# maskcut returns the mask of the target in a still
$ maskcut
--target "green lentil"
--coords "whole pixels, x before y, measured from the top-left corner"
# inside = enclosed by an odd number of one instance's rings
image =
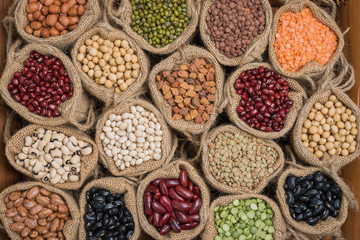
[[[269,240],[273,240],[273,234],[275,230],[272,224],[273,211],[269,205],[263,200],[254,198],[243,200],[235,199],[232,203],[226,206],[218,206],[214,209],[215,219],[215,227],[219,234],[215,238],[215,240],[226,240],[230,239],[243,240],[250,239]]]
[[[144,38],[148,43],[157,48],[163,47],[177,39],[188,25],[191,19],[187,15],[187,7],[186,0],[131,0],[132,10],[131,21],[132,19],[131,25],[132,29]]]

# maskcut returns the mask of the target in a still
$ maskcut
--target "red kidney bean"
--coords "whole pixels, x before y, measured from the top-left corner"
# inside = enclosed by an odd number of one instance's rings
[[[189,214],[194,215],[192,214],[196,214],[200,209],[202,204],[202,202],[201,198],[197,198],[193,201],[191,209],[189,210]]]
[[[159,222],[160,223],[161,214],[157,212],[154,212],[153,215],[154,223],[156,227],[159,227],[160,226]]]
[[[153,196],[154,201],[159,201],[161,196],[162,196],[160,192],[156,192],[158,193],[155,193],[154,198]]]
[[[165,207],[167,211],[172,212],[173,210],[172,205],[171,207],[171,202],[170,198],[169,198],[166,196],[161,196],[160,199],[160,204]]]
[[[168,212],[167,213],[161,216],[159,223],[160,227],[162,227],[167,224],[171,216],[171,214],[172,213]]]
[[[159,178],[155,179],[152,183],[153,185],[159,187],[160,181],[161,181],[165,180],[162,178]]]
[[[180,195],[180,196],[184,198],[189,199],[193,198],[194,194],[186,188],[181,185],[179,185],[175,187],[175,189],[176,193]]]
[[[160,230],[160,234],[162,235],[165,235],[171,231],[171,227],[168,225],[163,226]]]
[[[156,212],[160,213],[161,214],[165,214],[167,211],[159,202],[155,201],[153,201],[152,204],[152,209]]]
[[[175,210],[175,213],[176,219],[182,223],[188,223],[190,222],[188,218],[187,219],[187,215],[180,211]]]
[[[188,218],[189,222],[198,221],[200,221],[200,215],[198,214],[194,214],[192,215],[187,215],[187,220]]]
[[[180,224],[177,222],[175,218],[171,217],[169,220],[169,224],[172,230],[175,232],[179,233],[181,230]]]
[[[199,222],[191,222],[193,223],[188,223],[180,225],[182,230],[190,230],[198,226]]]
[[[176,200],[171,200],[171,204],[174,209],[181,211],[187,211],[191,209],[192,205],[190,202],[186,202],[175,199]]]
[[[153,213],[152,204],[152,196],[149,192],[149,194],[147,194],[144,200],[145,206],[145,212],[147,215],[151,215]]]
[[[175,199],[182,201],[185,201],[185,199],[178,195],[173,187],[169,189],[169,193],[170,197],[174,200]]]
[[[151,214],[148,218],[148,222],[149,224],[153,224],[154,220],[153,214]]]
[[[188,180],[188,186],[187,187],[189,191],[193,192],[193,188],[194,186],[191,180]]]
[[[168,196],[169,195],[168,190],[168,188],[166,186],[165,181],[160,181],[160,182],[159,184],[161,193],[165,196]]]
[[[188,185],[188,178],[187,171],[184,169],[180,171],[180,175],[179,177],[181,185],[186,188]]]
[[[169,188],[179,185],[180,183],[178,179],[166,179],[165,182],[166,187]]]
[[[153,184],[149,184],[145,191],[145,193],[150,192],[155,194],[156,193],[160,191],[158,187],[154,186]]]

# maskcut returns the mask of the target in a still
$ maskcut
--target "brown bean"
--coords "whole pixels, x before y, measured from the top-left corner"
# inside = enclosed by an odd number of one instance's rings
[[[36,220],[30,219],[31,218],[26,218],[24,222],[26,226],[30,228],[31,229],[35,229],[37,227],[37,223]]]
[[[39,218],[39,216],[37,215],[28,215],[28,218],[35,220],[38,220]]]
[[[39,213],[41,211],[42,211],[44,207],[40,204],[36,204],[38,205],[33,206],[29,211],[30,214],[35,215]]]
[[[54,6],[55,5],[60,7],[62,4],[60,0],[55,0],[54,2]]]
[[[78,16],[82,16],[85,12],[85,7],[83,5],[79,5],[77,9],[77,14]]]
[[[39,235],[39,236],[36,237],[32,240],[44,240],[44,238],[43,237]]]
[[[53,204],[57,205],[64,204],[66,203],[64,202],[62,197],[59,195],[55,193],[52,193],[50,197],[50,203]]]
[[[19,212],[20,216],[25,217],[29,214],[28,213],[27,209],[25,209],[23,205],[22,205],[18,207],[17,210]]]
[[[37,30],[36,29],[33,33],[33,36],[38,37],[42,36],[41,35],[41,29]]]
[[[35,11],[32,15],[32,16],[34,20],[38,20],[40,17],[42,15],[40,10]]]
[[[30,209],[37,204],[36,203],[35,201],[26,199],[27,200],[24,200],[23,206],[27,209],[29,210]]]
[[[65,219],[61,219],[59,225],[57,229],[58,232],[62,231],[63,228],[65,223]]]
[[[45,234],[44,233],[43,237],[48,240],[52,237],[53,237],[57,234],[53,232],[49,232]]]
[[[27,13],[32,13],[38,10],[39,10],[40,6],[39,3],[29,3],[26,7],[26,9],[25,9]]]
[[[48,28],[42,28],[41,32],[41,36],[44,38],[49,38],[50,35],[49,30]]]
[[[24,222],[25,218],[26,217],[22,217],[19,215],[17,215],[13,217],[14,222]]]
[[[55,14],[51,14],[49,15],[48,15],[46,19],[46,23],[47,25],[52,27],[55,26],[55,25],[58,20],[58,16]]]
[[[65,218],[69,215],[66,213],[57,213],[57,217],[60,218]]]
[[[60,7],[56,5],[52,4],[54,5],[50,5],[49,8],[49,13],[55,14],[59,14],[60,12]]]
[[[58,22],[55,24],[55,28],[60,32],[64,31],[65,29],[66,28],[62,25],[60,24],[62,23]]]
[[[59,22],[65,27],[67,27],[69,25],[70,21],[70,19],[64,15],[63,15],[59,18]]]
[[[69,25],[73,25],[78,23],[79,21],[79,17],[69,17]]]
[[[54,2],[54,0],[45,0],[44,3],[45,6],[49,6],[53,4]]]
[[[73,7],[77,4],[77,0],[69,0],[68,3],[71,9]]]
[[[58,232],[58,238],[61,240],[65,240],[65,238],[62,232],[60,232],[62,231]]]
[[[28,0],[28,3],[37,3],[39,1],[37,0]]]
[[[65,31],[60,32],[60,35],[64,35],[68,33],[68,30],[63,30]]]
[[[46,218],[52,214],[53,214],[53,211],[50,209],[46,208],[44,209],[38,213],[38,216],[41,218]]]
[[[38,195],[40,190],[38,186],[35,186],[33,187],[29,190],[27,194],[27,198],[31,200],[36,198]],[[34,28],[32,29],[36,29],[38,28]]]
[[[38,220],[37,221],[40,226],[46,226],[47,222],[48,221],[44,218],[41,218]]]
[[[77,29],[75,28],[79,25],[76,24],[74,25],[72,25],[68,27],[68,28],[69,31],[73,31],[75,29]]]
[[[17,207],[21,205],[24,201],[24,198],[20,197],[21,198],[16,199],[13,204],[14,204],[15,207]]]
[[[26,198],[28,190],[25,191],[21,193],[21,197]]]
[[[78,0],[77,3],[77,4],[84,5],[86,4],[86,0]]]
[[[5,204],[9,202],[10,200],[9,199],[9,195],[7,195],[4,200]]]
[[[46,227],[42,226],[38,226],[34,229],[37,231],[42,235],[46,234],[48,231],[48,229]]]
[[[46,19],[45,19],[40,23],[42,23],[42,27],[47,28],[48,27],[46,23]],[[42,30],[41,28],[40,30]]]
[[[55,232],[59,226],[60,220],[57,218],[55,218],[52,222],[50,227],[50,231],[53,232]]]
[[[11,224],[10,225],[10,230],[20,233],[25,227],[25,224],[21,222],[16,222]]]
[[[41,8],[41,13],[46,16],[50,13],[49,12],[48,7],[44,6]]]
[[[29,22],[35,21],[34,16],[33,18],[33,14],[29,14],[28,13],[27,18]]]
[[[68,3],[68,0],[59,0],[63,3]]]
[[[46,218],[48,222],[50,222],[56,218],[57,216],[57,214],[55,213],[53,213]]]
[[[58,210],[58,206],[57,206],[53,204],[49,204],[48,206],[47,204],[47,208],[51,209],[53,211],[57,211]]]
[[[49,197],[45,197],[45,196],[40,195],[36,198],[36,202],[39,204],[40,204],[45,207],[46,206],[50,203],[50,199]]]
[[[44,188],[41,188],[40,191],[41,194],[45,196],[50,196],[51,194],[51,192]]]
[[[30,238],[34,238],[38,236],[39,234],[40,233],[35,230],[32,230],[29,235]]]
[[[45,15],[41,15],[38,19],[38,21],[42,21],[41,22],[45,20]]]
[[[14,191],[16,192],[12,192],[9,196],[9,200],[14,201],[21,197],[21,192],[19,191]]]
[[[25,28],[25,32],[29,34],[32,34],[33,33],[33,29],[29,26],[31,25],[27,25]]]
[[[24,228],[21,232],[21,236],[25,238],[26,237],[30,234],[31,229],[28,227],[24,227]]]
[[[61,8],[61,13],[66,14],[67,14],[70,8],[70,5],[67,3],[66,3],[62,5]]]
[[[68,14],[70,16],[77,16],[77,9],[74,7],[73,7],[69,9]]]
[[[7,209],[13,208],[14,206],[14,201],[10,201],[7,203],[6,204]]]
[[[50,35],[54,37],[59,35],[59,32],[56,28],[52,27],[54,28],[50,28],[49,33],[50,31]]]

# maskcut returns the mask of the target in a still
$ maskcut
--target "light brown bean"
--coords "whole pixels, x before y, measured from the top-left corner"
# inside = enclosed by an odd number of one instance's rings
[[[38,10],[39,10],[40,6],[39,3],[29,3],[26,7],[26,9],[25,9],[27,13],[32,13]]]
[[[58,22],[55,24],[55,28],[60,32],[64,31],[65,29],[66,28],[62,25],[60,24],[62,23]]]
[[[30,238],[36,238],[39,234],[39,232],[35,230],[32,230],[29,235]]]
[[[48,221],[44,218],[41,218],[37,221],[40,226],[46,226],[47,222]]]
[[[77,9],[77,14],[78,16],[82,16],[85,12],[85,7],[83,5],[79,5]]]
[[[59,18],[59,22],[65,27],[67,27],[69,25],[70,21],[70,20],[67,16],[63,15]]]
[[[52,222],[50,227],[50,231],[53,232],[55,232],[59,226],[60,221],[59,218],[55,218]]]
[[[32,16],[34,20],[38,20],[42,14],[41,15],[41,11],[38,10],[36,11],[33,13],[32,12]]]
[[[41,194],[45,196],[50,196],[51,194],[51,192],[44,188],[41,188],[40,191]]]
[[[38,195],[40,190],[38,186],[35,186],[33,187],[29,190],[27,194],[27,198],[31,200],[36,198]]]
[[[44,209],[38,213],[39,218],[46,218],[54,213],[53,212],[51,209],[46,208]]]
[[[70,5],[67,3],[63,4],[61,6],[61,13],[66,14],[67,14],[70,8]]]
[[[55,14],[59,14],[60,12],[60,7],[54,4],[52,5],[50,5],[49,8],[49,13]]]
[[[44,3],[45,6],[49,6],[53,4],[54,2],[54,0],[45,0]]]
[[[20,216],[25,217],[29,214],[28,213],[27,209],[25,209],[22,205],[18,207],[17,210],[19,212]]]
[[[55,14],[51,14],[47,16],[46,21],[47,26],[54,27],[58,20],[58,16]]]
[[[29,15],[28,13],[27,18],[29,22],[35,21],[35,20],[32,13],[30,14]]]
[[[36,202],[39,204],[40,204],[45,207],[46,206],[50,203],[50,199],[49,197],[45,197],[45,196],[40,195],[36,198]]]
[[[30,228],[31,229],[35,229],[37,227],[37,223],[36,220],[30,219],[31,218],[26,218],[24,222],[26,226]]]
[[[36,202],[32,200],[25,199],[24,202],[24,204],[23,204],[26,209],[30,209],[37,204],[36,203]]]
[[[25,227],[25,224],[21,222],[16,222],[11,224],[10,225],[10,230],[20,233]]]
[[[23,201],[24,203],[24,198],[20,197],[21,198],[16,199],[13,204],[15,207],[20,207],[18,206],[22,205]]]
[[[54,26],[52,29],[51,27],[49,31],[51,36],[56,37],[54,36],[59,36],[59,32]]]
[[[13,201],[16,200],[21,197],[21,192],[19,191],[14,191],[16,192],[12,192],[9,196],[9,200]]]
[[[21,236],[24,238],[28,236],[30,233],[31,229],[29,227],[25,227],[21,232]]]
[[[35,215],[39,213],[39,212],[43,210],[44,207],[42,206],[44,205],[38,204],[34,206],[29,210],[29,212],[30,214]]]

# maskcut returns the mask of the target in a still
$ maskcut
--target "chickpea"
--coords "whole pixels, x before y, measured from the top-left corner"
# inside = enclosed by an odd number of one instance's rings
[[[93,42],[92,44],[92,48],[93,47],[97,49],[99,49],[100,45],[96,42]]]
[[[99,35],[95,35],[93,36],[92,36],[91,40],[94,41],[98,41],[99,38],[100,40],[100,36]]]
[[[321,109],[321,113],[324,115],[328,114],[329,110],[330,109],[324,107]]]
[[[95,71],[94,75],[96,78],[100,78],[102,75],[102,71],[98,70],[99,71]]]
[[[336,153],[336,149],[334,148],[328,151],[329,155],[334,156]]]
[[[138,63],[134,63],[133,65],[133,69],[136,70],[140,69],[140,65]]]
[[[117,72],[116,75],[117,79],[122,79],[123,77],[123,72]]]
[[[352,128],[350,132],[352,135],[356,136],[358,134],[358,130],[356,128]]]
[[[347,149],[343,149],[341,152],[341,155],[346,156],[350,155],[349,154],[349,151]]]
[[[320,140],[320,136],[317,132],[317,134],[312,135],[312,141],[317,142],[321,141]]]
[[[319,122],[325,117],[319,112],[317,113],[316,113],[315,117],[315,121]]]
[[[325,107],[330,108],[334,106],[334,102],[330,101],[328,101],[325,103]]]
[[[356,119],[355,115],[350,115],[349,118],[350,123],[351,122],[355,122],[356,120]]]
[[[83,65],[82,68],[83,72],[88,73],[89,71],[89,67],[87,65]]]
[[[82,61],[83,65],[87,65],[89,62],[90,61],[86,58]]]
[[[130,78],[125,81],[128,86],[129,86],[135,82],[135,79],[131,78]]]
[[[335,103],[335,107],[337,108],[341,108],[343,106],[342,102],[339,101]]]
[[[86,46],[91,46],[93,42],[91,39],[87,39],[85,42]]]
[[[333,102],[337,102],[337,97],[334,95],[330,95],[329,98],[329,100]]]
[[[93,69],[95,66],[96,65],[92,62],[89,62],[88,65],[89,68]]]
[[[335,113],[341,115],[343,113],[341,109],[342,108],[336,108],[335,112],[337,112]]]
[[[318,128],[314,126],[313,126],[309,128],[309,132],[310,134],[314,134],[318,132]]]
[[[81,62],[85,59],[85,55],[82,53],[81,53],[77,55],[77,61]]]
[[[112,73],[116,73],[117,71],[117,67],[116,66],[112,66],[111,68],[110,66],[110,70]]]
[[[86,58],[90,61],[91,61],[93,57],[91,55],[87,55]]]
[[[113,86],[113,82],[109,80],[106,80],[105,85],[106,88],[111,88]]]
[[[304,141],[308,140],[308,135],[306,134],[301,134],[301,140]]]
[[[326,139],[324,138],[320,138],[319,143],[319,144],[324,145],[326,143]]]
[[[119,51],[118,52],[118,48],[116,52],[115,50],[112,55],[114,58],[118,58],[122,56],[121,55]]]
[[[124,40],[122,41],[121,42],[121,47],[125,49],[128,49],[129,48],[129,44],[128,41]]]
[[[341,147],[341,142],[335,141],[334,143],[334,147],[337,149]]]
[[[332,142],[327,142],[325,145],[326,149],[329,150],[334,149],[334,143]]]
[[[94,58],[93,56],[92,62],[96,64],[99,62],[99,58],[95,56]]]
[[[320,123],[316,121],[312,121],[312,126],[314,126],[318,127],[320,124]]]
[[[302,133],[307,133],[309,131],[305,128],[302,128]]]
[[[126,62],[125,67],[125,68],[130,70],[132,67],[132,63],[130,62]]]
[[[105,85],[106,79],[106,78],[107,77],[104,76],[100,77],[99,82],[99,83],[103,85],[104,83]]]
[[[341,147],[344,149],[348,149],[350,146],[350,144],[346,142],[342,143]]]
[[[127,79],[131,78],[131,72],[132,74],[131,70],[126,70],[128,71],[125,71],[124,75],[125,79]]]
[[[308,119],[313,120],[314,120],[315,116],[315,114],[316,113],[312,112],[310,114],[309,112]]]
[[[123,48],[120,48],[119,50],[121,54],[121,56],[125,56],[126,52],[127,51]]]
[[[103,38],[99,38],[97,41],[97,42],[99,45],[103,45],[104,39]]]
[[[349,153],[351,153],[355,152],[356,147],[354,146],[350,146],[348,149]]]
[[[125,72],[126,68],[125,69],[125,65],[119,65],[118,67],[118,71],[121,72]]]
[[[115,39],[114,44],[116,47],[120,47],[121,45],[121,40],[116,40]]]
[[[86,52],[86,47],[87,46],[83,45],[79,48],[79,52],[83,54],[87,53]]]
[[[323,152],[318,150],[315,152],[315,156],[318,158],[322,158],[323,156]]]
[[[311,121],[307,119],[306,121],[305,119],[304,126],[305,128],[309,129],[312,125]]]
[[[128,87],[129,86],[125,83],[122,83],[120,86],[120,90],[125,91]]]
[[[330,136],[327,138],[328,142],[335,142],[335,140],[334,136]]]
[[[347,109],[345,112],[348,116],[352,115],[352,113],[351,109]]]
[[[326,152],[327,150],[325,146],[323,145],[319,145],[319,150],[323,152]]]
[[[91,68],[88,72],[89,77],[93,77],[94,75],[94,70],[92,69]]]
[[[126,50],[127,53],[131,55],[134,54],[134,50],[130,48]]]
[[[114,73],[110,73],[108,77],[108,79],[112,81],[112,82],[116,82],[117,79],[115,74]]]
[[[104,59],[100,59],[98,64],[99,64],[100,67],[104,67],[106,65],[106,61]]]
[[[346,142],[349,143],[353,142],[354,141],[354,137],[352,135],[348,135],[347,137],[346,135]]]

